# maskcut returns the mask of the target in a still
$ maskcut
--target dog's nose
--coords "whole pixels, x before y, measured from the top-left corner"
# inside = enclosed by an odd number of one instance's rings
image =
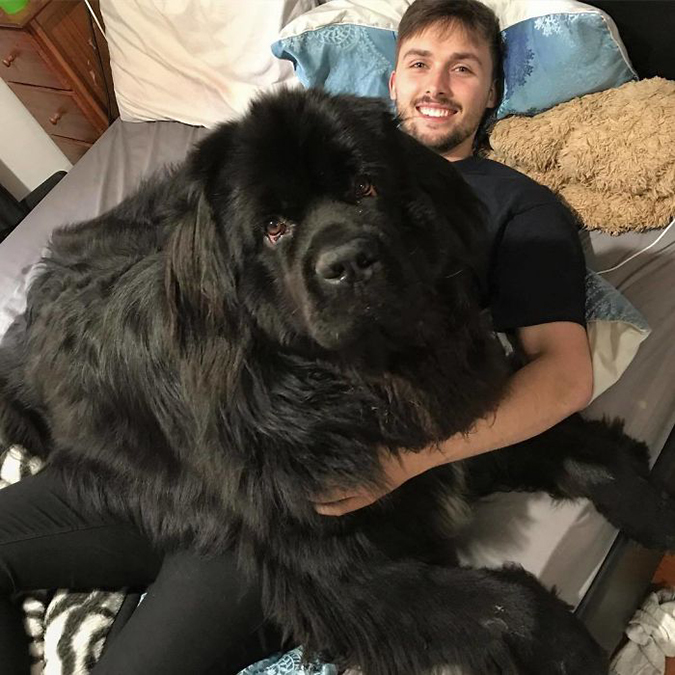
[[[333,285],[343,285],[370,280],[380,260],[376,243],[367,239],[356,239],[320,253],[316,261],[315,270],[319,280],[323,283]]]

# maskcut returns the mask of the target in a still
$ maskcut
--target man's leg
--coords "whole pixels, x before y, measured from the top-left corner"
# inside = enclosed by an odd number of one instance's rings
[[[48,469],[0,490],[0,662],[9,674],[29,673],[28,641],[23,628],[21,608],[10,599],[15,592],[46,588],[90,589],[94,588],[117,589],[126,586],[146,587],[156,577],[161,564],[161,558],[133,526],[111,518],[84,514],[70,504],[62,481],[57,474]]]
[[[20,609],[9,600],[13,592],[44,588],[67,588],[79,590],[148,586],[156,579],[144,601],[109,647],[94,672],[136,675],[201,673],[216,665],[222,670],[212,672],[230,673],[278,648],[277,636],[264,626],[257,588],[247,585],[238,573],[230,556],[213,559],[204,559],[185,553],[168,556],[164,561],[133,525],[115,518],[85,513],[71,505],[60,476],[47,469],[0,491],[0,660],[13,674],[28,673],[28,656]]]
[[[264,621],[258,586],[247,583],[236,567],[234,556],[204,558],[188,553],[178,553],[167,556],[156,580],[137,609],[94,669],[92,675],[145,674],[178,675],[211,673],[221,675],[233,675],[246,666],[281,649],[281,639],[277,631]]]

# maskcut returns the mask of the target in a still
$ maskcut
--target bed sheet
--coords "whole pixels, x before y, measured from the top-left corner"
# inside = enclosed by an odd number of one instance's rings
[[[117,120],[60,183],[0,245],[0,336],[25,306],[25,292],[52,230],[60,225],[93,217],[119,202],[139,185],[142,179],[164,165],[181,160],[194,143],[208,132],[204,129],[171,122],[127,123]],[[501,494],[492,497],[477,508],[475,521],[461,544],[463,559],[474,564],[498,565],[507,560],[521,563],[549,586],[555,585],[563,598],[574,607],[579,603],[616,536],[616,531],[586,502],[554,504],[546,495]],[[607,276],[645,316],[654,329],[619,382],[602,395],[588,408],[587,415],[598,417],[605,415],[625,417],[628,432],[648,443],[655,459],[675,421],[675,292],[675,227],[653,248]],[[609,268],[654,241],[658,232],[611,237],[597,233],[585,237],[590,267],[599,270]]]

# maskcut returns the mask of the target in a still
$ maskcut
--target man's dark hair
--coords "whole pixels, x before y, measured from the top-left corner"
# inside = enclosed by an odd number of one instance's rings
[[[476,137],[475,147],[478,147],[486,143],[486,130],[492,120],[493,114],[499,106],[502,98],[504,86],[503,63],[505,50],[498,19],[490,8],[478,0],[416,0],[409,7],[401,19],[398,30],[396,60],[398,60],[400,48],[405,40],[424,31],[433,26],[442,29],[449,29],[458,24],[470,32],[479,36],[487,42],[491,54],[496,95],[496,104],[493,109],[487,110]]]

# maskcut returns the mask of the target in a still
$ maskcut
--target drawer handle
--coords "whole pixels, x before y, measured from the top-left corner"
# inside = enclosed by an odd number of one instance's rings
[[[49,122],[53,125],[57,125],[59,121],[63,116],[65,111],[61,110],[59,110],[49,118]]]
[[[7,57],[3,58],[2,62],[5,66],[9,68],[18,56],[17,52],[11,52]]]

